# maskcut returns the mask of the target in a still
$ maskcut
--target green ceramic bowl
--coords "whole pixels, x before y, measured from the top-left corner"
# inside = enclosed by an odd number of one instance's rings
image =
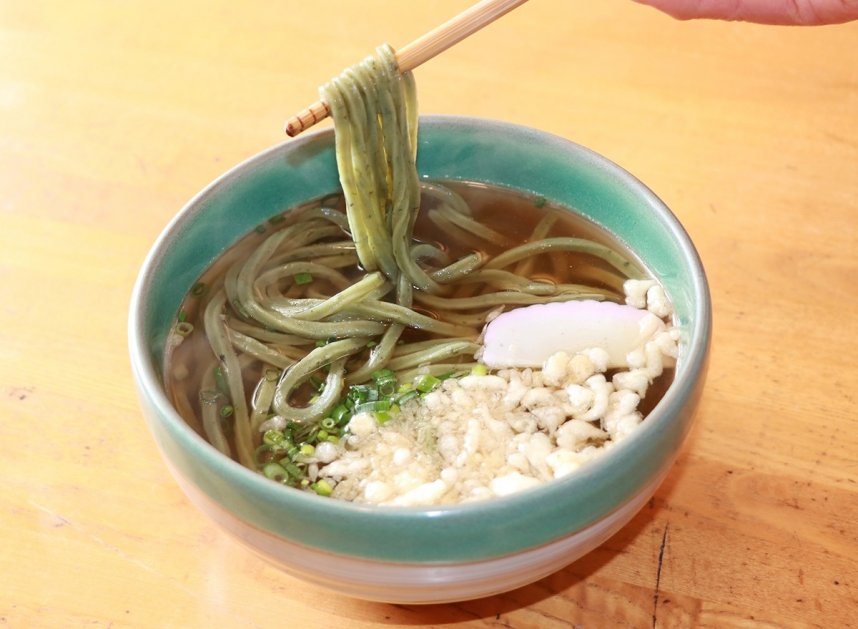
[[[674,215],[647,187],[615,164],[579,145],[532,129],[486,120],[457,117],[421,117],[417,167],[422,177],[482,182],[529,192],[571,208],[599,224],[628,245],[663,284],[673,302],[682,336],[674,382],[639,430],[578,472],[526,492],[477,503],[439,507],[372,507],[323,498],[278,485],[224,457],[184,423],[166,397],[161,375],[165,342],[180,301],[201,273],[219,254],[256,225],[286,208],[339,190],[331,130],[281,144],[235,167],[191,200],[167,226],[144,263],[132,296],[129,327],[131,361],[144,415],[167,464],[189,498],[222,527],[290,573],[352,596],[391,602],[426,603],[469,599],[512,589],[552,573],[596,547],[625,524],[652,495],[669,470],[690,426],[703,383],[710,341],[711,315],[707,281],[694,247]]]

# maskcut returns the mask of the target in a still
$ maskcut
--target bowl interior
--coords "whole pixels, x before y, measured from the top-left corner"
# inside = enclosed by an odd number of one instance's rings
[[[620,507],[670,463],[689,427],[691,409],[702,379],[710,334],[710,307],[705,275],[692,243],[673,215],[649,189],[618,166],[579,145],[528,128],[476,119],[438,116],[421,118],[417,168],[424,178],[472,181],[518,189],[575,209],[623,241],[664,285],[673,302],[682,335],[682,351],[673,385],[646,421],[647,426],[578,473],[528,492],[486,502],[441,508],[375,508],[321,498],[276,485],[220,455],[184,424],[165,397],[160,373],[165,340],[183,297],[205,268],[234,241],[279,211],[339,190],[331,131],[322,132],[282,144],[236,167],[190,201],[165,230],[145,263],[133,295],[129,331],[135,378],[151,430],[174,471],[228,510],[256,526],[306,545],[352,555],[403,561],[451,561],[483,559],[543,544],[596,521]]]

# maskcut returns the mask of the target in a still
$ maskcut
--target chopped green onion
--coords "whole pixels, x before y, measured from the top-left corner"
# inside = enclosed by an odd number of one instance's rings
[[[266,227],[264,225],[260,224],[255,227],[255,231],[260,234],[264,233],[266,231]]]
[[[256,461],[265,475],[287,485],[303,489],[311,489],[321,496],[329,496],[333,490],[333,483],[323,479],[313,482],[308,475],[308,466],[318,445],[325,442],[339,444],[347,430],[346,426],[355,413],[371,413],[378,424],[384,424],[394,419],[404,405],[439,387],[445,379],[464,375],[469,372],[474,375],[485,375],[490,372],[485,365],[478,365],[473,368],[436,375],[425,374],[400,385],[395,372],[387,368],[380,369],[372,373],[370,381],[349,386],[339,401],[327,415],[315,424],[307,424],[289,421],[283,429],[266,431],[262,437],[263,445],[256,449]],[[307,378],[307,383],[315,392],[310,402],[317,399],[325,384],[320,371]],[[281,377],[280,370],[269,368],[262,372],[265,378],[273,381]],[[316,341],[318,347],[326,345],[335,339]],[[223,374],[218,370],[215,375],[223,379]],[[298,273],[294,281],[299,282]]]
[[[375,393],[377,398],[377,391],[373,388],[367,385],[353,385],[350,389],[347,398],[357,404],[369,401],[372,393]]]
[[[439,386],[442,382],[440,378],[427,374],[426,374],[419,377],[414,383],[415,389],[422,393],[427,393],[432,391]]]
[[[366,347],[368,348],[372,348],[378,345],[379,344],[375,341],[370,340],[372,341],[367,342]]]
[[[194,328],[193,324],[186,321],[180,321],[176,323],[175,329],[176,333],[183,337],[187,337],[193,332]]]
[[[287,470],[281,465],[275,462],[269,462],[264,465],[262,469],[263,474],[268,478],[272,480],[283,481],[288,475]]]
[[[372,373],[371,376],[376,383],[380,395],[389,396],[393,394],[397,386],[396,377],[393,371],[389,369],[384,369]]]
[[[327,497],[331,495],[333,489],[329,483],[324,479],[320,479],[320,480],[312,484],[311,487],[318,495]]]
[[[420,396],[420,392],[414,389],[412,389],[400,394],[395,398],[395,403],[401,406],[410,401]]]
[[[291,478],[298,479],[302,478],[304,474],[300,468],[295,464],[288,460],[281,460],[280,463],[289,475]]]
[[[545,197],[541,196],[539,196],[535,198],[533,203],[535,207],[540,208],[544,207],[545,206],[547,201]]]
[[[225,394],[229,395],[229,388],[226,381],[223,371],[221,367],[217,367],[214,373],[216,386],[219,391]]]
[[[262,444],[255,449],[254,454],[254,460],[259,468],[260,467],[273,460],[274,454],[272,447],[266,444]]]
[[[348,407],[344,404],[340,404],[334,408],[331,414],[332,419],[334,420],[337,425],[343,425],[348,422],[351,417],[351,413]]]
[[[385,368],[374,372],[371,374],[371,378],[376,382],[385,381],[392,379],[396,380],[395,379],[395,375],[393,371]]]
[[[179,313],[177,319],[179,322],[183,322],[187,321],[187,316],[188,316],[185,310],[183,308]]]
[[[224,405],[220,410],[220,416],[223,418],[227,418],[233,415],[234,411],[234,407],[230,405]]]
[[[479,364],[473,366],[471,370],[471,375],[480,376],[484,376],[488,374],[488,370],[487,366],[481,363],[477,363]]]
[[[371,413],[386,412],[390,410],[391,406],[391,402],[388,400],[379,400],[375,401],[369,401],[356,406],[355,413]]]
[[[208,289],[208,287],[205,283],[201,282],[197,282],[192,286],[191,290],[191,294],[196,297],[200,297],[206,293]]]
[[[268,219],[268,222],[273,225],[275,225],[281,223],[285,221],[285,217],[282,215],[278,214]]]
[[[313,275],[307,272],[299,273],[294,276],[294,281],[296,285],[305,285],[313,282],[314,280]]]
[[[271,446],[286,447],[288,440],[282,431],[271,429],[264,432],[262,440],[264,444]]]

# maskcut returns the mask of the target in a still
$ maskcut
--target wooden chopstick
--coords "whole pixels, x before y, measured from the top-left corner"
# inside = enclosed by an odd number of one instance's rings
[[[406,72],[415,68],[449,48],[522,4],[528,0],[483,0],[405,46],[395,54],[400,72]],[[289,119],[285,125],[285,131],[292,138],[327,117],[330,113],[328,106],[324,101],[318,101]]]

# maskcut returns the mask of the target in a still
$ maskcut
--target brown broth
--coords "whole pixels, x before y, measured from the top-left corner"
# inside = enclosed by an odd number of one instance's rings
[[[203,375],[217,361],[203,333],[202,314],[208,296],[223,284],[225,271],[238,259],[245,258],[282,223],[287,211],[243,237],[212,264],[200,278],[199,285],[206,287],[203,295],[192,290],[182,304],[178,320],[193,324],[193,332],[183,337],[171,336],[174,340],[166,353],[165,368],[165,382],[169,397],[189,425],[202,435],[198,395]],[[608,246],[623,255],[641,269],[639,261],[625,246],[599,226],[559,206],[552,205],[543,198],[479,183],[440,182],[461,195],[470,207],[474,219],[506,237],[513,246],[527,242],[535,227],[546,215],[553,214],[558,218],[546,236],[566,236],[589,239]],[[530,277],[559,283],[584,283],[596,286],[607,287],[599,278],[598,270],[611,271],[611,266],[586,254],[564,252],[540,255],[533,265]],[[473,248],[451,237],[447,231],[434,224],[428,217],[434,203],[424,198],[414,229],[415,240],[436,244],[454,259],[473,252]],[[641,403],[641,411],[649,412],[672,380],[672,370],[666,370],[664,375],[653,384],[651,393]],[[257,361],[243,370],[248,402],[265,366]],[[341,194],[312,202],[301,208],[324,206],[344,210],[344,202]],[[408,328],[402,337],[404,341],[424,340],[428,334]],[[494,256],[510,247],[484,244],[480,251],[487,256]],[[356,266],[351,269],[340,269],[356,279],[364,272]],[[434,317],[431,309],[416,305],[415,310]],[[470,296],[469,288],[465,285],[458,296]],[[231,422],[224,421],[225,432],[230,439],[229,429]],[[349,239],[344,232],[338,239]],[[309,342],[307,352],[315,346]]]

